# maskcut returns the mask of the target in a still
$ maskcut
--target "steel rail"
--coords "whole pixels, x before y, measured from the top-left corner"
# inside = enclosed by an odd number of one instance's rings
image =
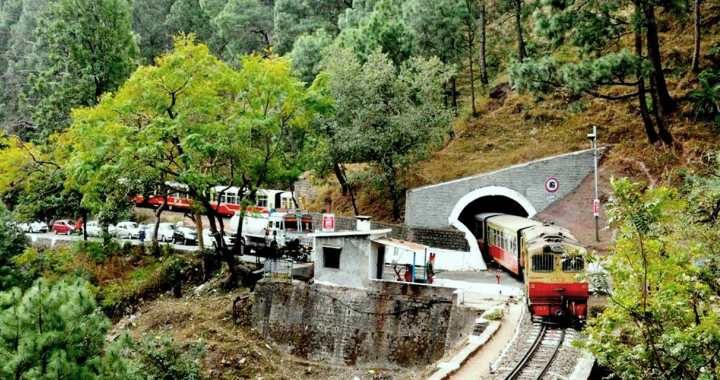
[[[533,356],[540,346],[544,338],[547,328],[544,323],[530,348],[516,365],[510,373],[504,380],[514,380],[518,378],[518,377],[529,361]]]
[[[545,375],[558,354],[559,350],[563,343],[565,336],[565,329],[563,329],[562,328],[560,337],[557,345],[554,350],[552,355],[545,365],[541,372],[540,373],[537,378],[538,380],[540,379]]]

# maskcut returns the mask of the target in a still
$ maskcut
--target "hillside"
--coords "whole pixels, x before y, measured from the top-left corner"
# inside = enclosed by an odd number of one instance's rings
[[[679,108],[667,118],[670,130],[677,141],[672,149],[659,145],[650,145],[645,134],[636,99],[613,101],[590,97],[568,97],[560,93],[548,93],[541,98],[531,94],[519,93],[510,87],[508,75],[499,75],[493,83],[482,89],[477,101],[478,116],[473,117],[469,111],[469,96],[461,97],[462,109],[453,125],[454,137],[447,139],[443,146],[412,167],[404,178],[404,184],[409,188],[445,181],[485,172],[544,157],[589,148],[586,136],[593,126],[597,126],[601,144],[608,148],[602,163],[605,178],[626,176],[644,181],[649,184],[677,182],[676,170],[682,168],[705,170],[709,160],[708,153],[716,149],[720,140],[719,130],[712,123],[695,119],[693,105],[686,96],[697,86],[697,75],[687,71],[692,52],[693,39],[692,20],[688,19],[681,23],[672,23],[661,14],[659,20],[662,51],[670,93],[679,103]],[[390,205],[379,190],[364,180],[371,176],[362,165],[351,170],[357,181],[357,196],[360,212],[385,220],[391,220]],[[352,209],[348,198],[340,195],[334,178],[316,181],[319,196],[312,206],[323,208],[331,198],[335,211],[342,214],[352,214]],[[716,51],[709,49],[720,45],[720,26],[712,15],[705,23],[707,27],[702,38],[703,60],[706,66],[719,64],[720,58]],[[459,88],[464,96],[469,92],[468,73],[464,72]],[[717,14],[720,4],[704,4],[703,12],[707,15]],[[500,21],[489,28],[497,31],[510,30]]]

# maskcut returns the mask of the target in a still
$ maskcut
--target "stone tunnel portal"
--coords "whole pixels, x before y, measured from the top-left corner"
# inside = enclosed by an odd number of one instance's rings
[[[536,214],[536,210],[532,204],[521,194],[509,188],[497,186],[489,186],[472,191],[461,198],[457,203],[447,221],[456,228],[464,233],[472,253],[481,255],[478,243],[473,230],[474,226],[475,215],[487,212],[497,212],[527,217],[531,217]],[[486,269],[484,260],[482,264]]]

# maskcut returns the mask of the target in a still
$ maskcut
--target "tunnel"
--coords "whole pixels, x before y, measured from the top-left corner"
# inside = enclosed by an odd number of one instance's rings
[[[474,190],[465,195],[456,203],[448,219],[448,223],[464,233],[471,252],[480,256],[481,255],[477,240],[473,232],[474,221],[475,215],[487,212],[494,212],[503,213],[527,217],[531,217],[536,214],[536,210],[529,200],[516,191],[509,188],[498,186],[489,186]]]

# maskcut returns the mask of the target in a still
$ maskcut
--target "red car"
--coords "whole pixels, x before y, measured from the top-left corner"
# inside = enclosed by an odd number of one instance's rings
[[[56,220],[52,225],[51,230],[56,234],[62,234],[69,235],[75,231],[75,223],[69,220]]]

